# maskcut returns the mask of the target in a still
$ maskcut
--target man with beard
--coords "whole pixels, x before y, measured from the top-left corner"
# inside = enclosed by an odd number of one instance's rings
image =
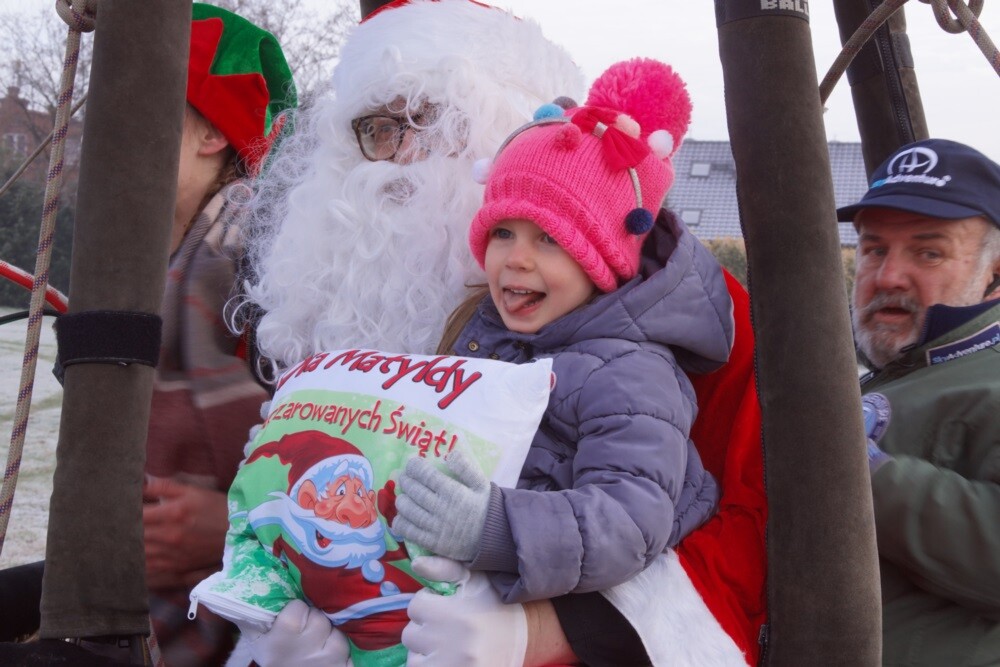
[[[358,348],[424,354],[434,353],[449,314],[466,297],[469,284],[486,282],[467,247],[468,227],[483,197],[472,176],[476,162],[493,156],[503,140],[544,104],[566,95],[581,100],[583,80],[566,52],[544,39],[537,24],[470,0],[398,0],[369,15],[345,40],[330,91],[295,119],[295,133],[282,142],[252,204],[256,230],[247,295],[264,314],[256,329],[259,350],[282,370],[320,350]],[[423,618],[406,629],[421,628],[435,655],[416,653],[404,634],[412,665],[544,665],[582,661],[592,665],[681,664],[744,666],[754,662],[764,614],[764,526],[766,518],[759,439],[759,406],[753,393],[752,342],[745,291],[738,302],[736,371],[711,374],[706,391],[726,396],[727,406],[719,411],[699,393],[699,405],[714,418],[696,421],[720,443],[708,457],[725,483],[719,514],[635,579],[606,592],[575,595],[520,605],[502,605],[491,587],[447,598],[423,590]],[[292,601],[263,636],[245,638],[229,665],[246,665],[251,657],[260,665],[344,665],[343,637],[311,609]],[[649,261],[662,265],[674,246],[668,240],[652,249]],[[736,433],[746,437],[739,448],[727,444]]]
[[[902,147],[875,171],[870,189],[858,204],[839,209],[840,220],[853,220],[859,234],[852,318],[858,347],[874,370],[862,380],[862,387],[880,561],[883,608],[883,659],[886,665],[1000,665],[1000,460],[1000,235],[1000,166],[966,145],[932,138]]]
[[[480,204],[483,190],[472,181],[473,163],[492,154],[509,132],[529,119],[536,108],[560,95],[582,95],[582,76],[565,51],[545,39],[536,24],[467,0],[444,2],[395,2],[369,15],[345,41],[333,77],[333,90],[296,119],[297,131],[284,142],[255,201],[255,217],[263,234],[256,242],[258,275],[249,293],[265,312],[257,330],[260,352],[287,367],[316,350],[362,346],[406,353],[432,353],[452,307],[464,297],[467,284],[482,275],[465,244],[469,222]]]

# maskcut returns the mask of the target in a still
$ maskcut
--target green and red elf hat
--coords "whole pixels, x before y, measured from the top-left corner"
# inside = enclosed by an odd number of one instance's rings
[[[279,130],[281,112],[294,107],[297,102],[296,91],[291,73],[279,43],[273,35],[239,16],[219,7],[194,2],[186,100],[222,132],[250,173],[256,173]]]

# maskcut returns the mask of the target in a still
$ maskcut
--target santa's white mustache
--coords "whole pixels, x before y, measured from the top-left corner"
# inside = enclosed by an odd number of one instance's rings
[[[412,198],[419,193],[434,165],[425,160],[417,163],[399,164],[390,161],[368,162],[359,164],[349,177],[363,183],[368,192],[364,197],[382,199],[401,206],[409,204]]]

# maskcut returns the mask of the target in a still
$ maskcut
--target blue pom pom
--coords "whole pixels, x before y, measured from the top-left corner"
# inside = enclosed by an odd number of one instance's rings
[[[629,233],[636,235],[644,234],[652,229],[654,223],[654,219],[651,213],[643,208],[636,208],[628,213],[625,220],[625,226]]]
[[[563,117],[564,113],[564,109],[559,105],[552,103],[548,103],[541,106],[534,112],[533,121],[537,121],[549,118]]]

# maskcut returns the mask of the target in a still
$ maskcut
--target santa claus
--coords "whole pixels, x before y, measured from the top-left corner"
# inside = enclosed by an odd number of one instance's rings
[[[466,233],[483,194],[471,175],[475,161],[492,156],[508,133],[529,120],[535,108],[560,96],[582,98],[582,76],[567,54],[544,38],[537,24],[471,0],[397,0],[367,17],[346,39],[330,91],[296,119],[294,134],[280,145],[253,201],[257,235],[248,294],[265,313],[257,328],[261,352],[286,368],[317,350],[358,347],[427,354],[435,349],[449,314],[467,293],[467,284],[484,281],[468,249]],[[700,415],[692,433],[706,465],[724,487],[718,514],[633,580],[608,591],[522,605],[502,605],[489,587],[447,598],[422,590],[409,605],[410,624],[403,634],[411,665],[507,667],[581,661],[593,665],[643,664],[709,666],[755,664],[759,650],[758,637],[765,637],[765,519],[759,408],[754,391],[752,339],[745,291],[731,280],[737,323],[736,347],[725,369],[695,381]],[[345,665],[348,656],[338,631],[303,606],[288,605],[269,632],[240,648],[262,665]],[[650,248],[647,259],[655,261],[670,248]]]
[[[256,331],[261,352],[284,365],[294,364],[315,350],[368,346],[405,353],[432,353],[450,312],[481,273],[466,246],[468,224],[481,201],[482,189],[470,177],[474,162],[491,155],[511,130],[526,121],[540,104],[583,90],[582,76],[565,51],[544,39],[536,23],[519,20],[500,10],[463,0],[439,2],[394,2],[366,18],[345,41],[333,77],[332,94],[322,97],[296,120],[296,132],[279,147],[255,202],[257,275],[249,293],[266,313]]]

